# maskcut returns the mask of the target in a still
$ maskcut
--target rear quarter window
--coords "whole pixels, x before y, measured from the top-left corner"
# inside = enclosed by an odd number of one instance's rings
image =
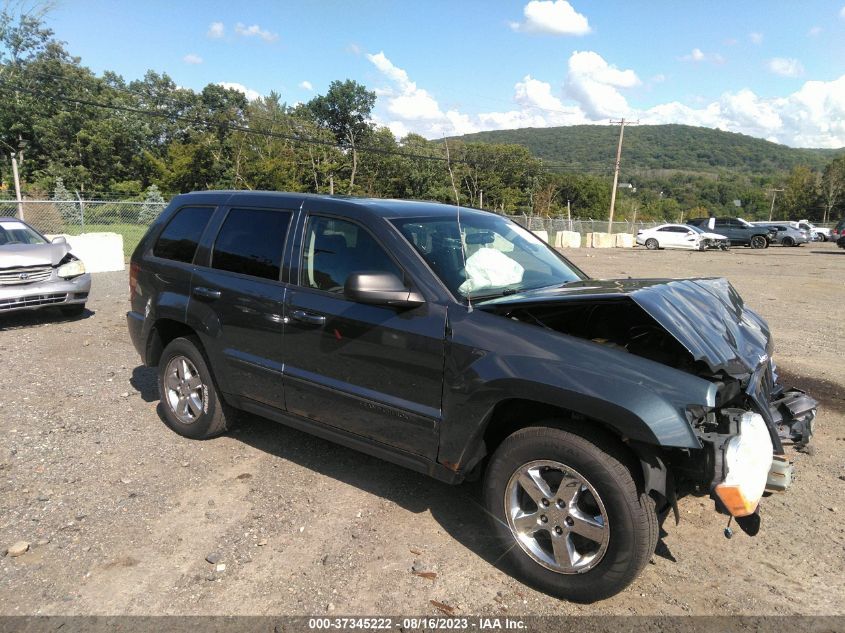
[[[212,268],[273,280],[279,280],[282,254],[290,220],[292,213],[283,211],[250,209],[235,209],[230,210],[216,239],[212,257]]]
[[[157,257],[187,263],[192,263],[201,236],[214,210],[210,207],[184,207],[177,212],[164,228],[153,248],[153,254]]]

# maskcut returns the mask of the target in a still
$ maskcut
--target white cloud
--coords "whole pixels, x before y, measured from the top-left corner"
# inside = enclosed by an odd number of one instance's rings
[[[598,119],[626,115],[630,107],[619,88],[630,88],[641,84],[640,80],[633,70],[621,70],[609,64],[597,53],[590,51],[580,52],[576,51],[570,56],[565,87],[565,94],[575,100],[588,117]]]
[[[797,77],[804,73],[803,65],[796,59],[792,58],[773,58],[768,61],[767,66],[772,73],[786,77]]]
[[[556,35],[584,35],[591,31],[587,18],[575,10],[567,0],[532,0],[523,7],[524,21],[520,23],[515,21],[510,24],[511,28],[517,31],[532,33],[542,33]]]
[[[725,62],[725,60],[723,56],[717,53],[705,53],[699,48],[693,48],[690,53],[689,53],[678,58],[682,61],[692,62],[696,63],[703,62],[712,62],[717,64],[721,64]]]
[[[634,70],[617,68],[593,51],[578,51],[570,56],[561,90],[557,91],[552,84],[527,74],[514,85],[513,106],[508,109],[467,113],[458,108],[443,108],[431,94],[417,85],[405,70],[394,65],[383,52],[366,56],[389,82],[389,87],[380,87],[376,120],[400,137],[412,132],[431,138],[483,130],[607,123],[608,119],[622,116],[650,124],[677,123],[733,131],[798,147],[821,147],[836,148],[845,146],[845,75],[832,81],[807,81],[794,93],[781,97],[762,97],[748,89],[725,92],[716,100],[697,99],[690,104],[674,101],[640,109],[630,105],[624,92],[642,84]]]
[[[749,33],[749,37],[750,41],[754,44],[759,45],[763,42],[764,37],[762,33],[757,32]]]
[[[258,91],[248,88],[242,84],[234,82],[217,82],[218,85],[224,88],[238,91],[244,94],[249,101],[253,101],[257,99],[261,96]]]
[[[268,30],[261,29],[259,25],[255,24],[250,26],[246,26],[241,23],[236,23],[235,30],[236,34],[245,37],[258,37],[267,42],[271,42],[278,39],[278,34],[273,33]]]
[[[844,6],[840,9],[839,14],[839,16],[843,19],[845,19],[845,6]]]
[[[303,81],[299,83],[299,87],[307,91],[313,91],[313,87],[312,83],[306,80]]]
[[[818,26],[812,26],[808,31],[807,35],[811,37],[815,37],[817,36],[823,31],[822,27]]]
[[[203,63],[203,58],[195,53],[190,53],[185,55],[182,59],[184,63],[192,65],[197,65]]]
[[[223,38],[225,34],[225,28],[223,22],[212,22],[209,27],[207,33],[207,37],[212,39],[216,39]]]

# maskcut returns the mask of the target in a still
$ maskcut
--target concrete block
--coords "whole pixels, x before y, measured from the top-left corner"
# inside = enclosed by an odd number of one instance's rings
[[[556,236],[556,240],[559,244],[555,245],[561,248],[579,248],[581,245],[581,237],[580,233],[572,231],[559,231]]]
[[[123,238],[120,234],[108,232],[99,233],[86,233],[74,236],[62,234],[47,235],[48,239],[60,236],[64,236],[71,248],[71,253],[80,259],[84,264],[87,272],[93,273],[115,271],[123,271],[125,266],[123,248]]]
[[[592,238],[591,247],[596,248],[610,248],[614,247],[615,243],[613,234],[605,233],[600,233],[596,232],[592,234]]]
[[[624,233],[614,234],[615,240],[615,246],[618,248],[634,248],[634,236],[630,234]]]
[[[536,236],[542,240],[547,243],[549,242],[549,236],[547,231],[545,230],[535,230],[531,232],[533,232],[535,236]]]

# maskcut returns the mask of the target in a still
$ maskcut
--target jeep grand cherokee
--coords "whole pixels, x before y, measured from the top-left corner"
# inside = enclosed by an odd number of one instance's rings
[[[710,496],[718,513],[731,516],[751,535],[759,528],[758,506],[765,491],[785,490],[793,472],[783,444],[809,442],[817,402],[777,383],[769,329],[724,279],[648,280],[594,280],[532,234],[501,215],[435,203],[254,192],[205,192],[177,196],[140,242],[131,259],[129,332],[145,364],[157,367],[164,421],[179,434],[201,440],[227,431],[237,410],[249,411],[453,483],[481,476],[492,536],[501,541],[512,568],[521,578],[545,591],[571,600],[592,601],[618,593],[637,576],[654,552],[661,522],[686,494]]]

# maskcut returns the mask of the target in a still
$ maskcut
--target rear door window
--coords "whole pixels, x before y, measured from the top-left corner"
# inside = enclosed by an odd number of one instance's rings
[[[169,222],[162,232],[153,248],[153,254],[158,257],[171,260],[188,263],[192,262],[201,236],[214,210],[210,207],[184,207],[178,211]]]
[[[253,209],[235,209],[230,210],[215,240],[211,264],[212,268],[273,280],[279,280],[282,255],[292,213],[284,211]]]

